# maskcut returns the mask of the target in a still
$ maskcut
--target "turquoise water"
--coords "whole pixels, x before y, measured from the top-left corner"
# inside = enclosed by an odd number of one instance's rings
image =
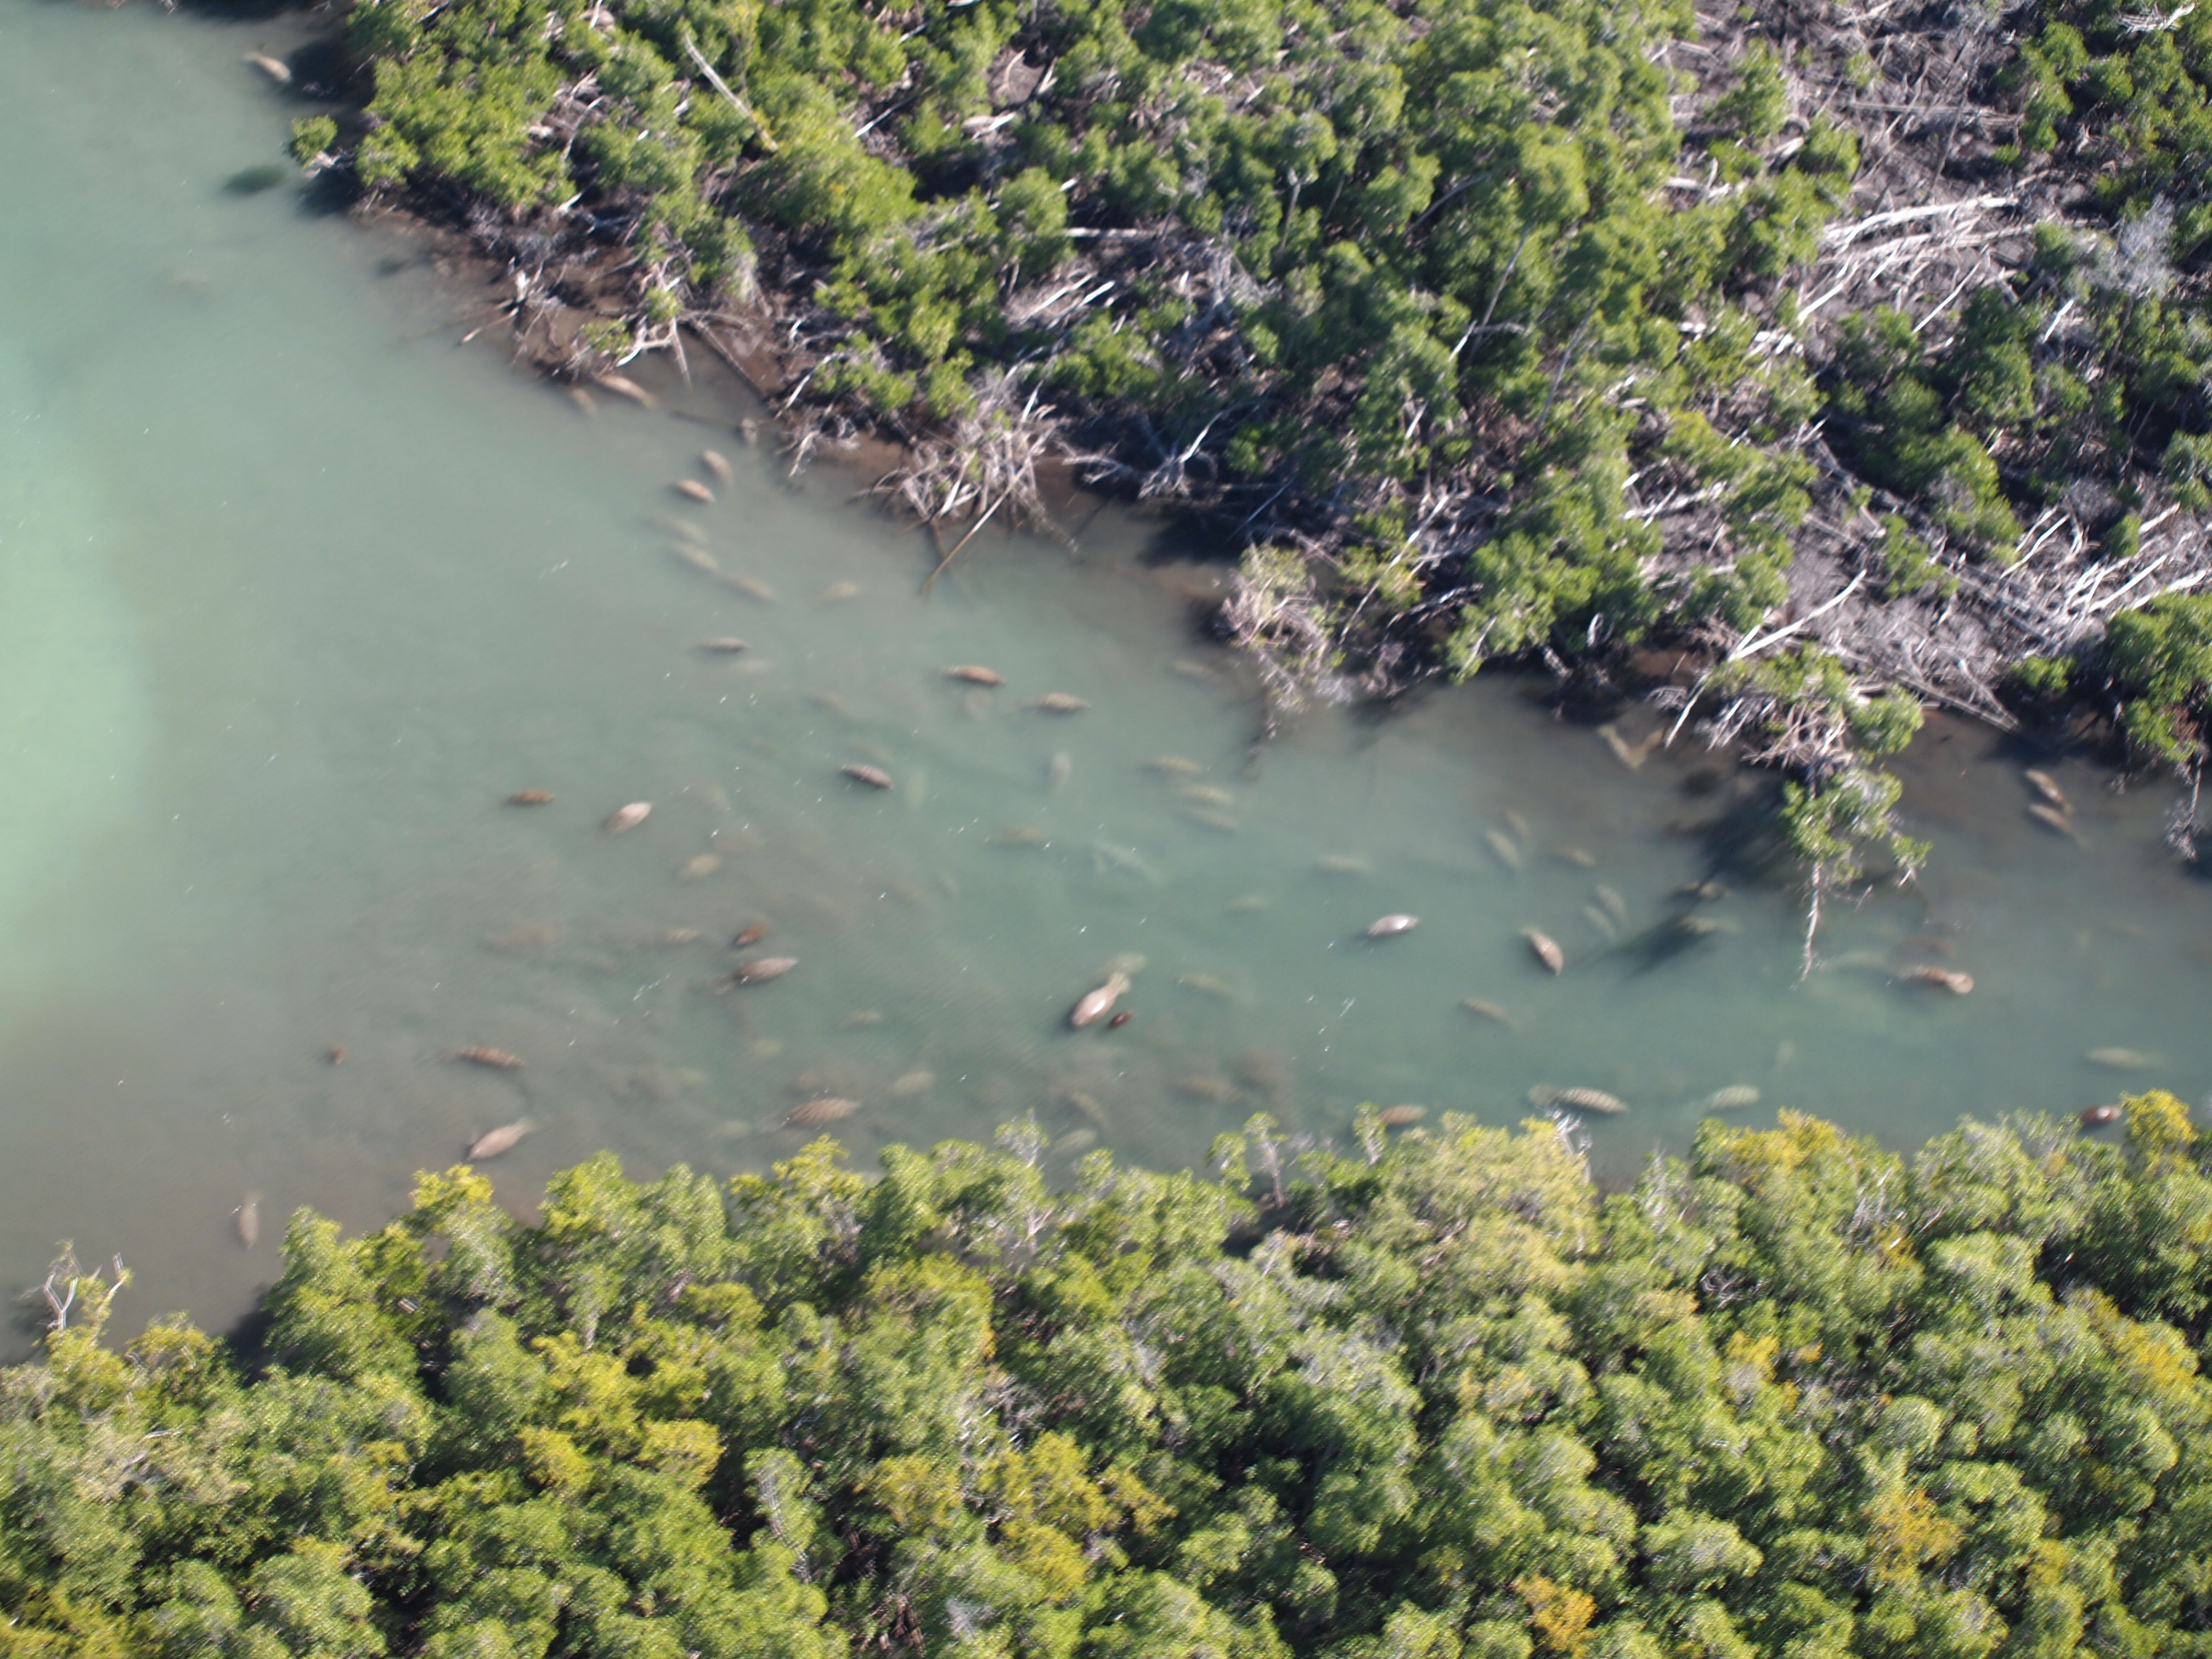
[[[2078,841],[2031,822],[2020,757],[1989,732],[1936,720],[1908,760],[1908,811],[1938,848],[1921,889],[1832,907],[1819,944],[1827,966],[1801,984],[1799,898],[1726,860],[1767,787],[1683,744],[1634,770],[1516,681],[1413,697],[1387,715],[1321,708],[1261,749],[1255,686],[1196,626],[1224,572],[1164,556],[1150,526],[1108,513],[1083,526],[1079,549],[985,532],[926,598],[928,543],[851,498],[864,478],[827,466],[792,487],[777,457],[737,437],[735,388],[661,380],[659,410],[603,398],[590,415],[467,333],[486,295],[389,234],[315,212],[302,186],[225,187],[276,155],[294,106],[242,62],[268,27],[0,0],[0,167],[10,227],[0,258],[0,733],[13,775],[0,803],[0,1279],[34,1279],[58,1238],[133,1265],[132,1310],[228,1317],[274,1273],[283,1215],[301,1203],[368,1226],[487,1128],[527,1116],[535,1132],[488,1169],[518,1204],[553,1170],[607,1146],[635,1168],[755,1169],[802,1142],[781,1117],[819,1095],[859,1103],[836,1128],[864,1161],[883,1143],[975,1134],[1032,1110],[1066,1161],[1091,1139],[1152,1164],[1200,1159],[1211,1136],[1265,1109],[1301,1133],[1340,1136],[1362,1099],[1514,1121],[1539,1087],[1603,1089],[1631,1109],[1590,1125],[1599,1164],[1617,1172],[1686,1139],[1712,1092],[1735,1087],[1908,1144],[1967,1112],[2078,1109],[2130,1085],[2212,1089],[2212,1034],[2203,1018],[2212,893],[2161,847],[2171,790],[2054,765],[2077,806]],[[734,932],[758,921],[799,967],[776,981],[717,994]],[[1071,1004],[1134,956],[1126,1028],[1066,1030]],[[736,468],[711,507],[672,491],[711,442]],[[1899,980],[1916,961],[1973,973],[1966,999]],[[678,556],[684,540],[775,597],[757,599]],[[1567,971],[1546,974],[1521,932],[1555,937]],[[520,1055],[514,1072],[453,1060],[476,1044]],[[265,1222],[248,1249],[232,1212],[252,1192]],[[1002,672],[995,691],[943,678],[962,662]],[[1674,890],[1718,872],[1728,896],[1692,903]],[[653,811],[619,836],[600,823],[632,800]],[[1368,923],[1404,911],[1418,927],[1370,941]],[[2142,1051],[2136,1072],[2089,1062],[2108,1047]],[[1057,690],[1091,705],[1060,716],[1027,705]],[[841,775],[853,763],[885,769],[888,793]]]

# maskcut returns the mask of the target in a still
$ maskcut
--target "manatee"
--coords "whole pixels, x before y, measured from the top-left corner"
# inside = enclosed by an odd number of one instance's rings
[[[2131,1048],[2118,1047],[2107,1047],[2090,1050],[2087,1057],[2090,1062],[2112,1069],[2135,1070],[2150,1068],[2160,1063],[2157,1056]]]
[[[1975,981],[1971,975],[1962,971],[1946,969],[1927,964],[1906,969],[1899,976],[1907,982],[1927,985],[1942,988],[1960,996],[1970,994],[1974,988]]]
[[[486,1046],[469,1046],[454,1050],[451,1058],[490,1069],[503,1070],[514,1070],[521,1068],[525,1063],[520,1058],[509,1051]]]
[[[1469,998],[1462,1000],[1459,1006],[1467,1012],[1516,1031],[1522,1028],[1519,1019],[1500,1006],[1481,999]]]
[[[510,1150],[536,1127],[526,1117],[493,1129],[478,1137],[467,1149],[465,1158],[471,1162],[496,1157]]]
[[[1540,931],[1532,927],[1522,929],[1522,934],[1541,964],[1555,975],[1563,972],[1565,963],[1564,951],[1556,941]]]
[[[2072,819],[2066,814],[2046,804],[2036,803],[2027,808],[2028,815],[2056,833],[2078,842],[2080,836]]]
[[[859,1103],[847,1098],[831,1097],[811,1100],[793,1109],[783,1117],[782,1123],[787,1127],[811,1127],[836,1122],[860,1110]]]
[[[791,971],[798,965],[798,958],[787,957],[773,957],[756,959],[739,964],[717,983],[731,987],[763,983],[781,977]]]
[[[1558,1088],[1539,1086],[1529,1091],[1528,1097],[1530,1104],[1540,1109],[1557,1107],[1605,1115],[1624,1115],[1628,1109],[1626,1104],[1614,1097],[1597,1090],[1580,1087]]]
[[[1075,1029],[1082,1029],[1094,1024],[1111,1010],[1115,1002],[1129,988],[1130,981],[1127,974],[1115,969],[1104,983],[1080,998],[1069,1015],[1069,1024]]]

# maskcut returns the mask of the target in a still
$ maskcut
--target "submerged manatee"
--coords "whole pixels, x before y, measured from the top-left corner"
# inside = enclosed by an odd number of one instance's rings
[[[493,1158],[509,1151],[536,1127],[526,1117],[490,1130],[477,1139],[466,1151],[465,1158],[471,1162]]]
[[[1627,1113],[1628,1107],[1617,1098],[1601,1091],[1581,1087],[1556,1088],[1540,1086],[1529,1091],[1527,1097],[1531,1105],[1541,1109],[1556,1107],[1605,1115],[1619,1115]]]

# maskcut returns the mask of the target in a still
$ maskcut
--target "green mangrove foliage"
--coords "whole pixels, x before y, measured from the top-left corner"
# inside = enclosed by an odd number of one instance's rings
[[[1810,872],[1814,889],[1859,880],[1870,856],[1884,858],[1903,876],[1917,870],[1930,849],[1905,835],[1893,815],[1903,789],[1900,780],[1870,763],[1904,749],[1922,724],[1921,709],[1912,696],[1894,689],[1870,693],[1858,686],[1838,659],[1814,646],[1801,645],[1765,658],[1723,663],[1708,675],[1706,684],[1727,702],[1717,721],[1721,733],[1747,738],[1753,758],[1785,769],[1780,823],[1790,848]]]
[[[2125,700],[2122,722],[2130,737],[2142,748],[2195,776],[2201,769],[2207,756],[2207,719],[2212,713],[2212,596],[2172,592],[2135,611],[2115,617],[2109,627],[2107,652],[2112,676]]]
[[[1929,532],[1998,563],[2008,562],[2059,512],[2094,536],[2103,560],[2134,559],[2153,521],[2212,511],[2212,313],[2199,273],[2212,239],[2212,210],[2200,183],[2212,146],[2212,20],[2191,6],[2136,8],[2112,0],[2042,0],[2025,11],[2018,55],[1996,77],[2001,96],[2020,110],[2016,142],[2000,149],[1991,187],[2035,188],[2067,216],[2036,227],[2033,255],[2004,281],[1976,284],[1942,320],[1885,310],[1846,320],[1842,345],[1826,372],[1830,436],[1860,475],[1910,504]],[[2014,685],[2031,702],[2094,684],[2079,669],[2105,667],[2130,705],[2124,726],[2147,755],[2179,761],[2194,744],[2167,723],[2189,701],[2173,672],[2187,608],[2162,604],[2146,615],[2118,617],[2107,641],[2083,641],[2073,663],[2029,659]],[[1899,573],[1910,583],[1918,568],[1908,557]]]
[[[635,252],[648,289],[636,326],[707,313],[759,283],[795,313],[809,398],[909,434],[1021,407],[1084,426],[1139,477],[1215,503],[1267,507],[1334,550],[1371,625],[1425,608],[1443,617],[1461,667],[1553,641],[1633,639],[1662,615],[1753,621],[1778,600],[1806,475],[1792,453],[1820,400],[1786,331],[1762,340],[1775,282],[1811,254],[1856,171],[1857,140],[1820,116],[1792,124],[1775,55],[1753,51],[1686,132],[1673,117],[1665,49],[1695,21],[1682,0],[1435,0],[1397,9],[1374,1],[1120,0],[926,0],[899,9],[831,0],[763,7],[744,0],[356,0],[349,39],[374,79],[353,166],[371,188],[454,189],[519,217],[599,225]],[[1657,532],[1630,510],[1631,459],[1728,505],[1699,572],[1652,585]],[[644,337],[619,331],[591,337],[618,357]]]
[[[637,1184],[604,1157],[556,1178],[535,1224],[512,1218],[466,1168],[422,1177],[410,1212],[360,1240],[302,1211],[252,1343],[234,1346],[171,1322],[117,1349],[101,1340],[118,1285],[65,1262],[49,1288],[70,1316],[33,1360],[0,1373],[0,1655],[263,1658],[913,1655],[1465,1659],[2212,1654],[2212,1389],[2201,1371],[2212,1300],[2212,1172],[2184,1107],[2155,1092],[2128,1103],[2124,1144],[2098,1144],[2046,1119],[1963,1125],[1906,1159],[1787,1112],[1771,1130],[1705,1124],[1686,1158],[1656,1158],[1631,1191],[1600,1194],[1566,1133],[1540,1120],[1509,1133],[1457,1119],[1393,1139],[1364,1109],[1354,1156],[1285,1154],[1266,1119],[1216,1147],[1224,1180],[1141,1173],[1095,1153],[1065,1191],[1041,1178],[1033,1127],[981,1146],[887,1151],[880,1178],[845,1172],[829,1142],[723,1189],[682,1169]]]

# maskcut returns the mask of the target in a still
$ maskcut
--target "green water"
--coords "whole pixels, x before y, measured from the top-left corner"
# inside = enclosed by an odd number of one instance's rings
[[[2212,1088],[2212,1033],[2203,1016],[2212,887],[2181,872],[2160,842],[2172,792],[2055,767],[2077,805],[2078,843],[2032,823],[2020,766],[1990,733],[1936,722],[1909,759],[1909,810],[1938,848],[1921,891],[1833,908],[1820,943],[1832,967],[1800,984],[1797,898],[1732,871],[1701,939],[1657,934],[1765,788],[1684,746],[1634,770],[1509,681],[1414,699],[1386,717],[1320,710],[1256,753],[1254,686],[1194,625],[1222,573],[1162,556],[1145,524],[1101,514],[1066,550],[986,532],[925,599],[926,543],[850,499],[854,477],[826,468],[796,490],[731,431],[732,387],[671,385],[658,412],[605,398],[590,416],[450,321],[481,298],[389,235],[313,211],[301,187],[225,187],[276,154],[293,106],[240,61],[268,27],[0,0],[0,735],[12,772],[0,808],[0,1279],[32,1280],[59,1237],[135,1267],[134,1308],[227,1317],[274,1273],[283,1215],[301,1203],[369,1225],[483,1130],[527,1115],[537,1132],[489,1169],[519,1203],[554,1169],[610,1146],[633,1168],[753,1169],[801,1144],[780,1118],[817,1094],[861,1103],[837,1129],[863,1160],[884,1142],[977,1134],[1032,1109],[1064,1160],[1088,1137],[1148,1163],[1184,1162],[1259,1109],[1305,1134],[1340,1136],[1361,1099],[1517,1119],[1534,1086],[1597,1087],[1632,1109],[1591,1126],[1599,1162],[1617,1171],[1687,1137],[1708,1094],[1735,1086],[1908,1143],[1968,1112],[2079,1109],[2130,1083]],[[776,982],[715,994],[738,927],[762,921],[799,968]],[[1122,1030],[1067,1031],[1069,1006],[1123,955],[1140,955]],[[737,467],[711,507],[672,493],[708,442]],[[767,603],[680,560],[665,526],[681,519]],[[1966,999],[1901,983],[1891,969],[1919,960],[1973,973]],[[1556,980],[1534,963],[1519,929],[1549,932],[1569,957]],[[984,692],[942,678],[948,664],[990,664],[1007,684]],[[521,1055],[507,1073],[452,1060],[469,1044]],[[260,1193],[263,1237],[242,1248],[231,1212]],[[2156,1056],[2134,1074],[2084,1059],[2112,1045]],[[642,799],[651,817],[616,837],[601,820]],[[1421,925],[1379,942],[1361,930],[1394,911]],[[852,762],[890,771],[888,794],[839,775]],[[1054,690],[1091,705],[1065,717],[1025,706]],[[1469,996],[1500,1004],[1518,1030],[1463,1012]],[[1203,769],[1179,779],[1144,764],[1167,755]]]

